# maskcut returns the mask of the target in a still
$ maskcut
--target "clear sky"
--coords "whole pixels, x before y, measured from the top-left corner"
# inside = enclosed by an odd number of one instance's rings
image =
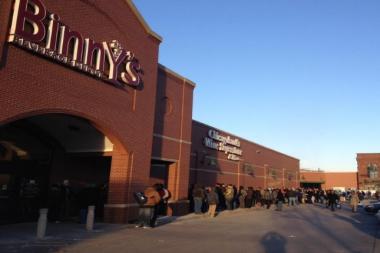
[[[242,137],[300,159],[302,168],[320,168],[326,170],[356,171],[356,152],[380,152],[380,0],[374,0],[159,0],[133,0],[151,28],[164,38],[160,48],[159,62],[198,84],[194,93],[193,118]]]

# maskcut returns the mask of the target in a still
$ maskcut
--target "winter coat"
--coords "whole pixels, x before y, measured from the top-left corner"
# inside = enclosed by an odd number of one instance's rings
[[[252,199],[254,194],[254,193],[253,189],[249,188],[248,187],[246,199]]]
[[[273,198],[272,193],[269,191],[265,191],[263,197],[265,200],[272,200]]]
[[[232,186],[227,186],[226,190],[224,194],[226,200],[232,200],[234,197],[234,190]]]
[[[357,206],[358,205],[360,201],[357,193],[353,193],[351,196],[350,204],[353,206]]]
[[[282,192],[280,191],[278,191],[276,199],[278,201],[284,202],[284,196]]]
[[[207,196],[207,200],[209,205],[217,205],[219,202],[218,194],[214,191],[213,190],[211,191],[206,194]]]
[[[147,198],[147,201],[144,206],[154,206],[158,204],[160,202],[161,198],[158,192],[153,187],[149,187],[144,190],[144,194]]]
[[[192,196],[194,197],[192,198],[202,198],[202,200],[205,196],[204,190],[200,187],[195,187],[197,188],[194,188]]]

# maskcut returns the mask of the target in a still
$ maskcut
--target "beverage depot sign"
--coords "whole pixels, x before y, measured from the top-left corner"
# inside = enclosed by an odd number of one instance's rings
[[[220,151],[224,152],[227,156],[227,159],[235,161],[241,161],[242,151],[240,148],[240,142],[238,138],[233,139],[229,136],[225,136],[221,135],[218,131],[211,129],[208,132],[208,136],[204,138],[204,145],[209,148]]]
[[[92,76],[112,84],[118,87],[123,87],[127,85],[137,88],[142,82],[141,76],[143,72],[138,60],[135,57],[133,53],[122,48],[121,44],[115,40],[108,42],[97,42],[90,38],[83,37],[81,33],[73,30],[62,22],[57,14],[48,12],[41,0],[15,0],[14,9],[8,41],[19,47],[35,53]]]

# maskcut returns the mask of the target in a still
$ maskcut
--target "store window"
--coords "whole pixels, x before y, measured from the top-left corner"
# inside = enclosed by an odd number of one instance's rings
[[[255,175],[255,170],[252,164],[246,163],[245,163],[243,167],[243,173],[247,174],[254,177]]]
[[[368,175],[369,178],[372,179],[378,178],[378,168],[377,164],[373,163],[369,163],[367,167]]]

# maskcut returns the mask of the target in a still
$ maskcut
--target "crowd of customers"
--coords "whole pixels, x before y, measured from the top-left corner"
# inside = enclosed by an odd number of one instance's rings
[[[288,206],[297,206],[301,204],[314,204],[318,203],[333,211],[341,207],[342,202],[351,205],[353,212],[357,212],[358,203],[365,198],[374,197],[379,198],[379,194],[370,197],[367,193],[353,190],[345,192],[330,190],[326,190],[310,188],[263,188],[245,187],[241,186],[238,188],[231,184],[217,184],[213,187],[205,187],[198,185],[194,185],[190,190],[190,209],[196,214],[205,214],[211,217],[215,217],[217,213],[226,210],[231,210],[239,208],[263,208],[270,209],[273,204],[276,211],[282,211],[284,203]]]
[[[221,212],[227,210],[256,208],[269,209],[273,206],[275,210],[282,211],[284,205],[291,207],[298,206],[304,204],[319,204],[320,206],[328,208],[332,211],[341,208],[342,202],[351,205],[353,212],[357,212],[358,203],[365,198],[379,198],[380,194],[371,195],[371,193],[351,190],[344,192],[332,190],[324,190],[315,188],[271,188],[237,187],[231,184],[217,184],[213,186],[204,187],[199,185],[194,185],[189,189],[190,211],[198,215],[202,215],[214,217]],[[142,192],[136,193],[135,198],[139,204],[139,215],[136,227],[151,228],[156,226],[158,215],[167,215],[168,201],[170,198],[170,193],[163,184],[157,184],[148,187]]]

